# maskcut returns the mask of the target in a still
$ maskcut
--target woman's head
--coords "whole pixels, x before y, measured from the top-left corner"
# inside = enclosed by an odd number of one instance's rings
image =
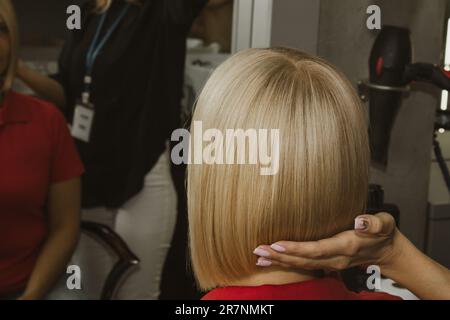
[[[16,17],[14,9],[10,0],[0,0],[0,72],[2,77],[1,92],[8,91],[11,87],[16,73],[18,54],[18,35]]]
[[[364,209],[367,192],[369,168],[369,153],[366,114],[352,86],[340,72],[323,60],[295,50],[286,48],[268,49],[249,49],[234,55],[215,70],[198,99],[193,121],[202,121],[203,129],[279,129],[279,172],[272,176],[260,175],[259,166],[246,164],[202,165],[193,164],[188,166],[188,203],[191,257],[194,270],[200,287],[205,290],[218,286],[226,286],[244,277],[258,272],[252,252],[258,245],[283,240],[299,241],[314,240],[335,234],[351,226],[355,216]]]

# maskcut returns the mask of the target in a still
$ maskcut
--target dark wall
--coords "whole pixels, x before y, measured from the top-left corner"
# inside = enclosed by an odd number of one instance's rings
[[[67,31],[66,26],[66,20],[68,16],[66,12],[67,7],[71,5],[79,5],[86,1],[84,0],[12,0],[16,9],[19,23],[19,27],[21,35],[21,43],[25,46],[51,46],[60,45]]]

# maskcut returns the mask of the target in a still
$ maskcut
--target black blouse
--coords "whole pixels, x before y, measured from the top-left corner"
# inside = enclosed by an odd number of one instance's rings
[[[86,168],[86,172],[82,180],[83,208],[102,206],[117,208],[142,189],[144,177],[152,168],[165,148],[165,143],[170,137],[171,132],[179,125],[180,102],[181,98],[186,47],[186,38],[193,20],[208,0],[145,0],[141,6],[132,5],[126,16],[100,53],[93,68],[91,91],[91,100],[95,107],[95,116],[89,143],[76,140],[76,144]],[[61,54],[59,62],[59,74],[54,77],[64,86],[67,103],[64,111],[68,122],[72,123],[74,108],[84,88],[83,81],[85,70],[86,55],[101,16],[93,12],[93,1],[88,1],[82,8],[82,30],[71,31]],[[105,33],[118,16],[125,5],[125,0],[113,0],[101,36]]]

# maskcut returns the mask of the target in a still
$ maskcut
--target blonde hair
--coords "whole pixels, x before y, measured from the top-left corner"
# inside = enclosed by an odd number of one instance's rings
[[[95,0],[95,11],[98,12],[103,12],[109,9],[110,5],[111,7],[112,0]],[[142,4],[143,0],[125,0],[128,2],[134,4]]]
[[[10,45],[9,62],[4,76],[1,91],[4,92],[9,91],[11,88],[16,74],[18,59],[18,55],[19,39],[17,23],[15,11],[12,4],[10,0],[0,0],[0,15],[6,25],[8,30],[8,34]]]
[[[230,58],[215,70],[199,96],[192,121],[202,121],[203,129],[215,128],[221,130],[232,128],[243,129],[280,129],[279,171],[277,175],[261,176],[257,165],[220,165],[192,164],[188,166],[187,180],[188,196],[189,238],[192,265],[199,287],[204,290],[227,285],[257,272],[256,259],[252,252],[259,244],[270,244],[280,240],[297,241],[315,240],[333,235],[350,227],[355,217],[365,209],[369,172],[369,149],[366,113],[352,86],[346,78],[330,64],[321,59],[293,49],[283,48],[251,49],[240,52]]]

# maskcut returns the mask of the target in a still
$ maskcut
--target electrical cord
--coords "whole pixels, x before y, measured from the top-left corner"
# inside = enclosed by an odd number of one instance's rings
[[[435,156],[443,176],[449,192],[450,194],[450,173],[448,167],[444,158],[442,152],[439,142],[437,140],[437,136],[435,132],[433,139],[433,144]]]

